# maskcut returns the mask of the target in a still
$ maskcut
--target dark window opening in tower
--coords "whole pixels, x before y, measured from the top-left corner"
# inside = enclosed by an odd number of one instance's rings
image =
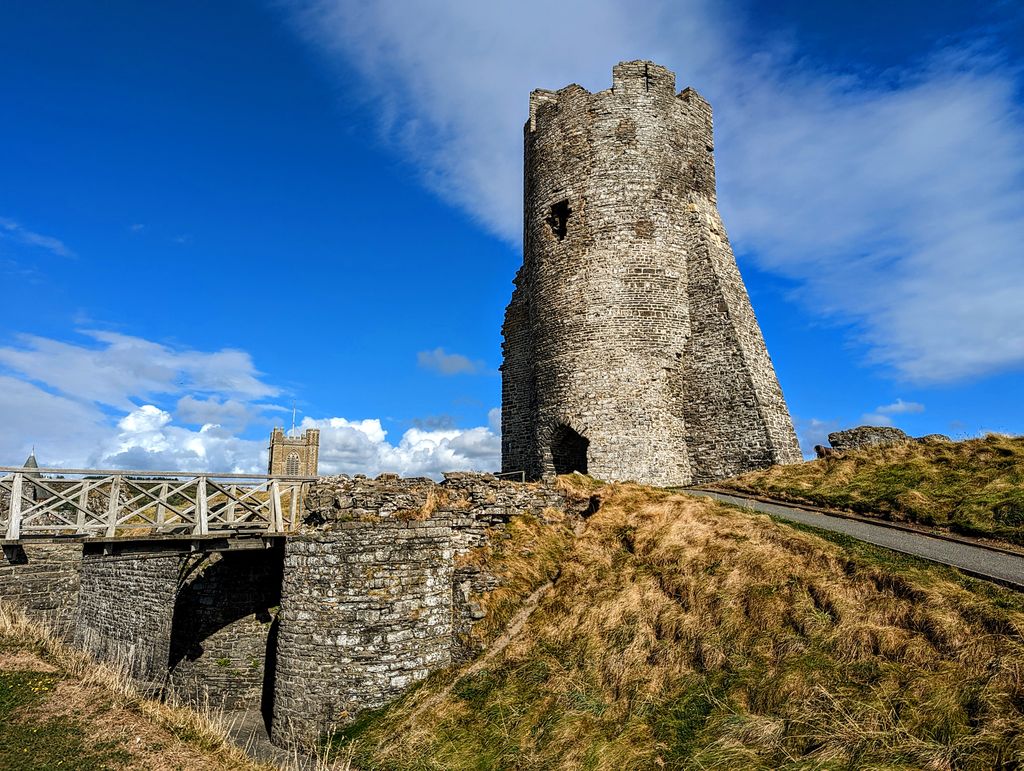
[[[551,206],[550,210],[550,214],[546,221],[550,226],[553,234],[561,241],[566,237],[568,219],[572,212],[568,200],[563,200]]]
[[[568,426],[560,425],[556,429],[552,438],[551,451],[555,474],[559,475],[577,472],[587,474],[587,454],[590,441]]]
[[[290,476],[297,476],[299,473],[299,466],[300,462],[298,453],[292,452],[287,456],[286,463],[286,474]]]

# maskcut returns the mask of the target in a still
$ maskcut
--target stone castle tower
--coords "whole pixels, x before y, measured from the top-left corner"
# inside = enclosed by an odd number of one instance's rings
[[[319,429],[308,429],[299,437],[287,436],[282,428],[275,427],[272,431],[269,449],[268,475],[277,476],[318,476]]]
[[[664,486],[706,482],[774,464],[798,462],[801,457],[789,413],[716,206],[711,108],[692,88],[676,94],[674,72],[650,62],[634,61],[615,66],[612,89],[593,94],[577,85],[532,92],[525,135],[524,256],[503,326],[502,471],[525,471],[529,478],[578,470],[606,480],[632,480]]]

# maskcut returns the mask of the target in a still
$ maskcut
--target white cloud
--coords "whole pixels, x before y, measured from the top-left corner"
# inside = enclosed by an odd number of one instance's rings
[[[37,233],[24,227],[16,221],[5,217],[0,217],[0,239],[8,239],[26,245],[40,248],[62,257],[74,257],[74,253],[60,240],[54,237]]]
[[[910,402],[905,401],[898,397],[897,400],[890,404],[878,406],[876,412],[889,415],[902,414],[915,414],[924,412],[925,406],[919,403],[910,401]]]
[[[4,426],[0,434],[0,465],[21,465],[34,445],[38,449],[40,462],[67,467],[78,466],[83,463],[88,452],[109,427],[104,415],[92,406],[62,396],[49,393],[34,385],[13,377],[0,375],[0,425]]]
[[[871,413],[864,413],[861,417],[862,424],[876,426],[893,426],[893,421],[892,417],[886,414],[875,412]]]
[[[387,441],[387,433],[377,418],[353,421],[338,417],[322,419],[304,419],[301,428],[320,428],[320,469],[322,474],[338,473],[375,475],[384,472],[398,473],[404,476],[431,476],[437,478],[443,471],[464,470],[496,471],[500,466],[500,437],[489,428],[451,429],[430,430],[418,428],[407,429],[396,446]]]
[[[21,347],[0,347],[0,364],[35,382],[45,383],[49,388],[75,399],[107,405],[127,411],[135,407],[134,398],[149,400],[157,394],[218,394],[247,399],[278,395],[278,389],[263,382],[248,353],[230,349],[208,352],[174,348],[140,338],[105,331],[85,331],[85,335],[100,345],[80,345],[32,335],[20,336]]]
[[[893,415],[916,414],[925,411],[925,405],[915,402],[907,402],[898,397],[894,403],[877,406],[873,412],[865,413],[862,417],[863,422],[870,425],[889,426],[893,425]]]
[[[461,354],[455,353],[447,353],[443,348],[439,347],[433,350],[417,352],[417,363],[421,368],[433,371],[446,376],[461,374],[478,374],[486,371],[486,364],[482,361],[474,361]]]
[[[254,405],[234,399],[220,399],[211,396],[205,399],[187,395],[178,400],[175,411],[176,417],[184,423],[197,425],[210,424],[217,424],[240,432],[246,427],[260,409],[262,405]]]
[[[89,333],[101,346],[78,345],[40,337],[25,337],[21,348],[0,348],[0,363],[22,374],[21,378],[0,373],[0,426],[0,464],[20,465],[34,444],[42,466],[254,473],[265,472],[267,437],[250,438],[240,434],[260,413],[284,409],[259,400],[280,390],[262,381],[247,352],[230,350],[211,352],[179,349],[135,337],[105,333]],[[437,477],[445,470],[496,470],[500,464],[500,443],[496,427],[456,428],[450,416],[434,416],[407,431],[392,445],[379,419],[350,420],[342,417],[303,420],[303,427],[321,428],[321,472],[375,475],[384,471]],[[173,411],[149,400],[152,395],[178,396]]]
[[[234,473],[266,473],[266,442],[241,438],[215,424],[208,424],[195,431],[173,425],[171,414],[152,405],[143,405],[118,421],[116,434],[100,440],[100,446],[89,459],[90,466],[152,470],[216,471]]]
[[[447,0],[426,4],[410,0],[368,4],[341,0],[292,0],[288,5],[295,26],[334,60],[363,74],[360,90],[378,109],[385,133],[421,166],[427,184],[504,238],[516,242],[521,231],[521,133],[530,89],[578,82],[593,90],[609,86],[611,64],[624,58],[652,58],[678,71],[681,85],[694,85],[715,107],[721,205],[734,242],[767,269],[796,280],[802,300],[821,314],[846,323],[869,350],[869,359],[908,379],[924,382],[951,381],[1024,365],[1024,283],[1024,120],[1016,103],[1017,74],[994,57],[969,47],[938,50],[931,60],[901,73],[869,73],[862,78],[818,67],[789,49],[751,34],[735,6],[702,2],[650,1],[641,10],[624,0],[494,3]]]

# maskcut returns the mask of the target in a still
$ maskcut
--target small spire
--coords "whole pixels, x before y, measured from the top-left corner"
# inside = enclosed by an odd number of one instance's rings
[[[290,436],[294,438],[296,435],[296,403],[297,402],[293,401],[293,407],[292,424]]]

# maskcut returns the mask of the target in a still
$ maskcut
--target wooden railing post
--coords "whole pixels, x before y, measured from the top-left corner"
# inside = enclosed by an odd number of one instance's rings
[[[158,532],[164,527],[166,519],[167,500],[169,487],[166,481],[161,483],[159,490],[156,514],[156,524]]]
[[[111,480],[110,487],[110,495],[107,510],[106,537],[114,537],[116,533],[117,517],[119,509],[120,485],[120,475],[114,475]]]
[[[78,507],[76,519],[76,532],[83,535],[86,531],[86,513],[88,509],[88,501],[89,483],[87,479],[82,479],[82,487],[78,497]]]
[[[12,487],[9,506],[9,518],[6,536],[7,540],[18,540],[20,536],[23,475],[19,473],[15,473],[12,483]]]
[[[225,521],[228,523],[233,523],[235,518],[236,501],[237,493],[237,485],[232,485],[229,487],[228,498],[225,511]]]
[[[279,533],[284,531],[280,486],[279,481],[275,479],[271,482],[270,511],[270,522],[268,527],[268,531],[274,533]]]
[[[197,482],[196,503],[196,524],[194,530],[195,535],[207,535],[209,532],[207,487],[206,484],[206,476],[199,478]]]
[[[297,526],[298,504],[302,483],[295,483],[293,482],[290,487],[290,507],[289,530],[294,531]]]

